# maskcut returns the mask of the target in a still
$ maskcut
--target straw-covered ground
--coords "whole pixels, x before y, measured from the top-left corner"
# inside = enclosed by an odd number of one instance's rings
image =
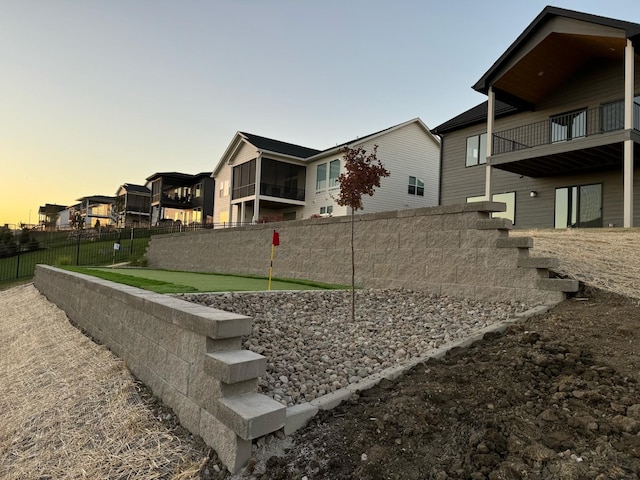
[[[168,425],[170,418],[158,418],[143,400],[144,395],[122,362],[104,347],[97,345],[70,324],[63,312],[48,302],[31,284],[0,291],[0,478],[4,480],[47,479],[188,479],[197,478],[203,456],[203,447],[181,429]]]
[[[640,479],[640,288],[640,231],[587,231],[558,231],[514,232],[535,237],[534,255],[560,255],[560,272],[604,290],[589,288],[549,312],[447,357],[418,366],[398,381],[383,383],[338,409],[318,415],[309,426],[283,442],[276,436],[257,445],[250,466],[234,478],[267,480],[368,479],[555,479]],[[175,423],[175,418],[132,379],[121,362],[75,330],[60,311],[43,300],[32,286],[19,286],[0,294],[0,478],[194,478],[215,479],[232,478],[220,469],[215,455]],[[286,447],[280,457],[263,453],[276,451]]]

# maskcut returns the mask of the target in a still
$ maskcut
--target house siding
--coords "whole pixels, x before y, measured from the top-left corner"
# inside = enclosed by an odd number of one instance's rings
[[[515,228],[554,227],[555,188],[597,183],[602,183],[603,209],[603,226],[621,226],[623,213],[623,177],[621,168],[609,171],[539,178],[526,177],[493,168],[492,173],[492,194],[516,191]],[[524,112],[495,120],[494,133],[531,123],[548,120],[551,115],[567,112],[580,108],[592,109],[608,102],[621,100],[624,96],[624,67],[621,62],[597,61],[590,64],[537,105],[534,112]],[[442,167],[441,204],[453,204],[465,202],[468,197],[484,195],[485,185],[485,165],[465,167],[466,137],[486,132],[486,122],[442,135]],[[640,224],[640,196],[636,193],[634,203],[634,224]],[[640,62],[636,59],[635,66],[636,95],[640,90]],[[640,192],[640,171],[636,167],[634,175],[635,192]],[[536,198],[531,198],[528,193],[534,189],[538,194]],[[571,141],[577,144],[581,139]]]
[[[232,187],[231,183],[232,171],[233,166],[239,165],[257,157],[258,153],[256,149],[248,143],[243,142],[234,156],[231,165],[226,164],[215,174],[215,193],[213,220],[216,224],[228,223],[231,219],[231,211],[230,202]],[[223,188],[223,194],[219,191]]]
[[[370,213],[417,208],[437,205],[439,194],[439,144],[415,122],[402,127],[360,144],[356,142],[352,145],[361,145],[369,153],[373,151],[374,145],[378,145],[377,156],[391,175],[381,179],[381,185],[372,197],[363,196],[363,213]],[[339,192],[338,188],[316,192],[316,177],[317,165],[341,158],[341,171],[344,172],[344,161],[341,155],[333,154],[309,163],[307,169],[307,201],[305,207],[301,208],[299,218],[307,218],[320,213],[320,207],[333,205],[333,216],[347,215],[348,208],[338,206],[336,202]],[[425,196],[408,195],[408,186],[409,176],[414,176],[424,181],[425,187]]]

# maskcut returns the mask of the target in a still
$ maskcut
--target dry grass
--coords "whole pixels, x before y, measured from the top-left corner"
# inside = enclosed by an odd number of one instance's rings
[[[132,379],[124,364],[105,348],[95,344],[71,325],[63,312],[48,302],[31,284],[0,291],[0,478],[7,480],[18,479],[101,479],[183,479],[198,478],[200,458],[197,452],[161,424],[141,402]]]
[[[611,291],[633,298],[640,299],[640,229],[569,229],[567,230],[526,230],[512,231],[511,236],[529,236],[534,238],[534,248],[531,253],[536,256],[554,256],[560,260],[559,272],[589,285]]]

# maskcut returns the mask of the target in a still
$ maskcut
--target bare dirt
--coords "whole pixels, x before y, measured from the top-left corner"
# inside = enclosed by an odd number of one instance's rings
[[[360,398],[317,416],[305,430],[294,435],[292,444],[285,456],[269,458],[264,474],[250,476],[261,479],[432,479],[634,479],[640,476],[640,311],[636,303],[618,295],[600,291],[591,291],[578,300],[569,300],[547,314],[513,327],[502,335],[493,335],[467,349],[417,367],[397,381],[384,383],[361,394]]]

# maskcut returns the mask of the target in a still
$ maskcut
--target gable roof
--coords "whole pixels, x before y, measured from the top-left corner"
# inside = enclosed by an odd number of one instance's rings
[[[505,66],[516,54],[519,50],[546,22],[555,17],[562,17],[613,28],[621,30],[625,32],[626,38],[630,39],[636,47],[640,42],[640,24],[575,11],[551,6],[547,6],[543,10],[482,77],[476,83],[472,88],[481,93],[487,94],[493,76]]]
[[[123,188],[128,192],[132,192],[150,194],[150,190],[146,186],[134,184],[126,183],[125,183],[120,187]]]
[[[304,159],[313,155],[317,154],[320,150],[315,149],[302,146],[268,138],[253,134],[244,132],[237,132],[241,135],[250,143],[260,150],[287,155]]]
[[[462,113],[434,128],[430,131],[435,135],[439,135],[478,124],[487,122],[488,106],[488,100],[482,103]],[[495,104],[495,118],[503,117],[517,113],[521,110],[506,103],[496,99]]]
[[[381,136],[416,122],[435,143],[439,144],[439,140],[435,137],[429,129],[420,118],[416,117],[416,118],[401,123],[378,131],[363,137],[359,137],[321,151],[312,157],[308,158],[307,160],[311,161],[329,154],[340,153],[346,147],[352,145],[357,145]]]

